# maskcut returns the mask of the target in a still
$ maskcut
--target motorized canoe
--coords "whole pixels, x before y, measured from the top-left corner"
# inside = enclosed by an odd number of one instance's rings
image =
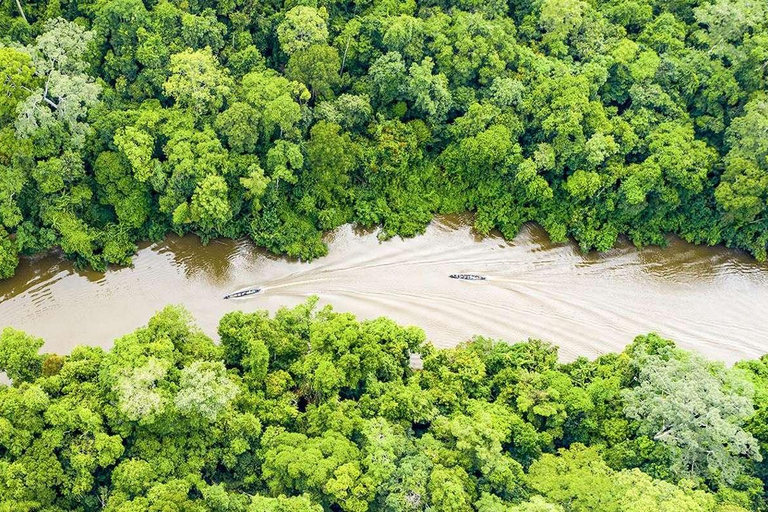
[[[486,278],[487,277],[474,274],[452,274],[448,277],[455,279],[473,281],[486,280]]]
[[[227,299],[240,298],[256,294],[260,292],[262,288],[252,288],[254,289],[249,289],[236,292],[226,295],[222,298]]]

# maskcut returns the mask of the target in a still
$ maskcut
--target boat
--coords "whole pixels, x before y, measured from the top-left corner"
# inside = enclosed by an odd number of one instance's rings
[[[256,294],[260,292],[262,288],[252,288],[254,289],[249,289],[236,292],[226,295],[222,298],[227,299],[240,298]]]
[[[473,274],[452,274],[448,277],[455,279],[473,281],[487,280],[485,276]]]

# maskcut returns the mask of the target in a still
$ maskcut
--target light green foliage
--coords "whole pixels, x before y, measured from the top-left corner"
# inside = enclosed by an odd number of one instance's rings
[[[308,496],[303,495],[298,497],[290,497],[280,496],[275,498],[260,496],[254,496],[247,510],[249,512],[323,512],[322,506],[318,504],[312,503]]]
[[[150,358],[143,366],[133,369],[118,379],[117,384],[118,406],[121,412],[131,421],[136,421],[160,412],[165,407],[167,399],[157,388],[157,383],[167,375],[167,366],[155,358]]]
[[[401,55],[394,50],[383,55],[371,64],[368,76],[371,82],[376,97],[380,103],[385,105],[393,101],[401,99],[406,91],[407,84],[406,67]],[[431,73],[431,67],[427,70]]]
[[[16,139],[14,130],[9,128],[0,131],[0,146],[6,149],[1,152],[4,163],[0,163],[0,179],[2,194],[0,198],[0,224],[5,227],[10,228],[16,227],[25,219],[18,200],[20,193],[28,181],[28,177],[24,171],[16,166],[12,165],[8,158],[10,152],[20,144],[25,144]],[[2,231],[0,239],[2,240],[4,268],[11,261],[9,257],[14,254],[15,244],[8,238],[8,231]],[[12,273],[5,277],[10,277]]]
[[[264,475],[270,483],[270,490],[274,493],[295,492],[302,493],[307,492],[318,501],[327,502],[335,502],[337,494],[341,492],[343,488],[335,489],[342,483],[335,479],[340,476],[345,479],[344,470],[348,468],[359,476],[359,469],[355,471],[356,462],[359,452],[353,444],[338,433],[329,432],[319,438],[308,438],[301,434],[287,433],[276,431],[266,431],[262,439],[265,459],[263,469]],[[356,487],[362,483],[351,482]]]
[[[506,409],[470,401],[468,405],[469,415],[457,413],[448,418],[440,417],[433,422],[434,437],[442,441],[445,451],[432,454],[434,464],[456,464],[464,469],[468,474],[481,475],[478,479],[478,487],[497,496],[510,500],[515,500],[526,494],[519,485],[523,472],[522,466],[516,461],[503,453],[502,443],[507,443],[511,438],[515,418]]]
[[[96,180],[103,189],[103,194],[100,198],[102,203],[112,205],[121,224],[129,228],[141,228],[149,217],[151,207],[148,187],[133,177],[126,159],[113,152],[102,152],[94,163],[94,172]]]
[[[626,416],[639,420],[639,432],[672,447],[674,460],[673,472],[682,477],[699,477],[733,483],[742,471],[742,461],[746,459],[761,460],[757,442],[743,427],[745,422],[753,413],[752,386],[738,371],[725,369],[722,365],[712,364],[697,355],[676,350],[665,350],[653,355],[645,354],[641,343],[635,352],[635,364],[639,365],[639,385],[624,393]]]
[[[226,70],[220,67],[210,48],[206,47],[202,50],[193,51],[189,49],[171,56],[169,69],[170,75],[163,86],[166,94],[174,98],[179,106],[190,109],[197,116],[212,112],[217,112],[222,106],[225,98],[230,92],[230,79]]]
[[[441,74],[433,75],[433,62],[431,58],[427,57],[419,64],[414,63],[409,70],[408,95],[412,99],[414,108],[421,112],[429,120],[436,123],[441,122],[445,117],[451,105],[452,100],[446,77]]]
[[[272,71],[250,73],[244,76],[240,85],[242,98],[254,108],[257,113],[262,116],[259,125],[261,135],[268,141],[276,137],[296,137],[297,125],[302,117],[300,102],[308,100],[310,95],[306,87],[296,82],[292,82]]]
[[[692,490],[683,483],[679,486],[652,478],[636,469],[630,470],[614,471],[605,464],[597,450],[575,444],[571,449],[559,451],[558,455],[545,454],[530,467],[528,478],[531,488],[547,497],[548,501],[562,505],[565,510],[574,511],[640,512],[650,510],[665,511],[734,511],[743,510],[736,506],[720,506],[713,496],[701,491]]]
[[[0,81],[3,93],[0,97],[0,120],[7,122],[15,117],[17,105],[30,93],[35,84],[34,71],[30,55],[14,48],[0,47]]]
[[[594,196],[600,188],[601,182],[599,173],[591,171],[577,170],[567,180],[564,186],[570,195],[582,201]]]
[[[227,195],[228,189],[226,182],[222,177],[213,175],[207,175],[196,188],[194,192],[189,210],[191,220],[196,223],[205,231],[211,231],[222,230],[225,223],[231,219],[232,215]]]
[[[14,273],[19,261],[17,244],[8,238],[6,229],[0,228],[0,278],[6,278],[11,277]]]
[[[238,386],[229,380],[226,374],[226,369],[221,362],[208,362],[196,361],[181,371],[179,390],[174,398],[174,404],[183,414],[198,415],[209,420],[214,420],[229,404],[235,397],[239,391]]]
[[[285,12],[285,19],[277,26],[277,34],[281,48],[284,52],[290,55],[298,51],[307,49],[311,46],[325,43],[329,34],[326,24],[327,13],[324,7],[319,9],[308,6],[299,5]]]
[[[270,177],[275,186],[279,185],[281,180],[294,185],[298,181],[297,172],[301,170],[304,164],[304,157],[298,145],[284,140],[279,140],[275,144],[269,151],[266,159],[267,167],[270,172]]]
[[[182,224],[186,222],[196,222],[205,231],[220,228],[231,218],[230,204],[227,200],[228,186],[220,174],[227,172],[229,164],[226,151],[210,128],[203,131],[191,130],[177,130],[165,146],[164,151],[167,158],[164,168],[168,181],[161,186],[163,194],[158,201],[161,211],[173,214],[173,224]],[[181,215],[177,214],[181,206],[187,213]],[[186,202],[191,199],[191,206]]]
[[[578,29],[583,22],[583,18],[588,4],[580,0],[544,0],[541,4],[541,13],[539,17],[539,22],[544,33],[542,40],[551,52],[556,55],[560,55],[566,53],[568,49],[567,38]]]
[[[261,115],[257,109],[246,103],[240,102],[236,102],[231,105],[224,111],[217,115],[215,123],[216,128],[219,133],[226,138],[227,143],[230,149],[239,153],[251,153],[255,151],[259,138],[259,131],[254,129],[259,123],[261,119]]]
[[[223,316],[219,324],[219,331],[224,351],[224,358],[229,366],[236,366],[241,367],[245,378],[261,383],[267,375],[269,356],[269,348],[276,344],[275,348],[282,357],[290,354],[297,355],[301,352],[300,341],[282,338],[279,329],[268,328],[272,325],[263,315],[257,314],[246,315],[240,311]]]
[[[346,94],[342,94],[332,102],[329,101],[318,104],[315,111],[323,119],[332,123],[338,124],[349,130],[363,128],[371,118],[373,113],[369,97]]]
[[[45,23],[45,32],[36,39],[34,44],[24,49],[31,57],[31,64],[39,80],[39,84],[18,107],[18,116],[15,123],[17,134],[21,137],[29,137],[39,130],[51,129],[55,123],[62,123],[70,132],[73,138],[73,145],[77,147],[83,144],[88,127],[84,119],[89,109],[97,103],[100,90],[99,85],[85,72],[88,65],[85,59],[86,47],[95,34],[84,30],[79,25],[57,17]]]
[[[224,46],[227,29],[225,25],[217,21],[216,14],[213,9],[205,9],[199,14],[194,14],[184,13],[181,18],[181,39],[188,47],[195,48],[209,48],[214,51],[218,51]]]
[[[540,222],[555,241],[574,237],[584,250],[609,250],[623,234],[636,244],[664,244],[670,232],[697,243],[727,243],[765,260],[768,246],[768,27],[765,2],[749,0],[651,0],[370,1],[354,3],[46,1],[4,3],[0,16],[0,279],[12,276],[20,256],[58,248],[80,265],[103,269],[109,263],[128,264],[138,241],[172,232],[250,238],[270,250],[306,260],[326,253],[322,232],[348,222],[381,227],[381,238],[420,234],[435,212],[473,211],[478,232],[497,230],[511,239],[525,222]],[[535,341],[511,345],[481,338],[447,351],[425,346],[423,332],[382,319],[361,322],[308,302],[290,311],[228,314],[219,325],[220,347],[196,330],[178,307],[159,312],[146,327],[115,341],[112,349],[80,348],[65,356],[39,356],[40,341],[12,330],[0,337],[0,359],[13,385],[0,387],[0,510],[224,510],[459,511],[536,510],[765,510],[766,373],[761,360],[745,364],[756,395],[741,376],[647,336],[623,353],[560,365],[555,347]],[[422,370],[409,368],[413,352],[421,352]]]
[[[385,318],[358,322],[351,314],[316,308],[317,297],[292,309],[280,309],[276,314],[232,312],[220,320],[218,346],[195,328],[187,311],[169,306],[151,318],[148,325],[116,340],[110,350],[80,346],[66,356],[38,356],[42,341],[8,328],[0,337],[0,366],[14,382],[0,389],[0,510],[153,510],[279,512],[338,510],[345,512],[404,512],[438,510],[465,512],[548,512],[583,511],[740,512],[763,509],[761,469],[747,464],[737,467],[732,487],[726,482],[681,480],[667,472],[661,479],[643,471],[658,473],[665,445],[630,427],[621,407],[622,392],[644,394],[647,374],[666,373],[658,366],[693,359],[656,336],[643,337],[621,354],[609,354],[597,360],[559,365],[555,347],[536,341],[512,344],[480,338],[446,351],[424,344],[424,334],[415,327],[402,327]],[[743,365],[758,389],[758,415],[750,428],[764,441],[765,374],[762,360]],[[688,382],[670,379],[668,393],[692,393]],[[411,355],[421,354],[423,370],[410,369]],[[691,378],[707,381],[694,367]]]
[[[445,75],[456,92],[458,101],[464,109],[473,98],[465,88],[475,88],[477,83],[485,87],[496,81],[508,81],[506,70],[508,63],[514,60],[517,52],[515,23],[505,16],[490,16],[482,14],[479,9],[471,9],[470,12],[456,11],[449,14],[445,12],[433,12],[426,22],[425,30],[430,34],[440,34],[428,39],[427,47],[434,56],[437,67]],[[413,56],[414,61],[422,57]],[[410,41],[417,39],[411,36]]]
[[[251,161],[247,167],[247,172],[244,176],[240,178],[240,183],[245,190],[245,197],[251,201],[252,209],[255,212],[261,210],[261,199],[266,191],[271,179],[265,176],[264,171],[258,163]]]
[[[206,2],[202,1],[75,0],[65,5],[49,0],[22,3],[27,22],[10,0],[0,14],[0,209],[2,276],[10,275],[16,256],[60,247],[79,264],[101,269],[109,263],[128,263],[139,240],[192,231],[203,238],[246,236],[271,251],[309,260],[327,253],[322,232],[348,222],[380,228],[381,238],[419,235],[435,214],[472,211],[480,234],[496,229],[511,240],[526,222],[540,223],[554,241],[576,240],[583,251],[611,249],[622,235],[637,245],[664,245],[670,232],[693,243],[727,245],[747,250],[760,260],[768,257],[768,187],[764,137],[768,50],[768,8],[757,0],[613,0],[407,1],[373,0],[355,4]]]
[[[715,193],[718,203],[729,213],[725,220],[735,226],[743,226],[746,239],[743,243],[749,244],[760,258],[764,258],[766,247],[766,222],[765,213],[768,207],[768,145],[765,138],[761,135],[768,126],[768,100],[765,95],[759,95],[746,105],[744,115],[734,120],[726,132],[730,148],[725,158],[726,167]]]
[[[704,4],[694,9],[694,14],[697,22],[702,26],[706,27],[706,38],[710,48],[709,52],[735,60],[742,58],[740,46],[746,33],[751,30],[757,30],[761,27],[765,27],[768,14],[768,8],[762,2],[753,2],[746,0],[719,0],[714,2]]]
[[[114,143],[126,159],[130,164],[135,178],[140,182],[145,182],[149,180],[155,171],[155,163],[152,159],[154,147],[154,140],[151,135],[142,130],[129,126],[117,132],[114,137]]]
[[[330,46],[315,44],[292,54],[285,69],[286,78],[305,84],[316,98],[329,99],[333,97],[333,90],[339,82],[339,71],[341,63],[337,49]]]
[[[8,377],[15,383],[19,383],[27,381],[34,381],[40,374],[42,369],[43,357],[37,353],[44,343],[42,339],[33,337],[6,326],[0,335],[0,371],[4,371]]]
[[[322,227],[328,229],[338,226],[349,219],[349,213],[344,209],[352,200],[349,185],[351,178],[359,163],[361,148],[352,140],[348,133],[343,133],[340,126],[322,121],[313,127],[306,148],[308,172],[302,174],[301,186],[306,192],[306,199],[312,201],[312,210],[317,209]]]
[[[471,482],[469,477],[463,469],[459,468],[446,468],[438,464],[433,470],[428,483],[428,489],[430,501],[434,504],[435,508],[449,512],[471,512],[471,495],[468,488]]]
[[[561,512],[564,510],[561,506],[549,503],[539,496],[534,496],[531,500],[512,507],[507,510],[510,512]],[[478,512],[485,512],[479,505],[478,507]],[[489,508],[487,512],[492,512],[493,509]]]

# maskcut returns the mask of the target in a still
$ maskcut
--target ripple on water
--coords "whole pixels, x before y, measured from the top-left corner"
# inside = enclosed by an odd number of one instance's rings
[[[730,362],[768,352],[768,320],[761,310],[768,301],[768,267],[739,252],[719,247],[696,247],[670,236],[668,248],[636,248],[624,240],[606,254],[582,253],[575,244],[551,244],[540,226],[526,225],[513,241],[505,241],[496,234],[481,238],[470,228],[468,216],[439,217],[419,238],[379,241],[376,230],[362,230],[345,225],[326,237],[330,247],[329,255],[310,263],[290,260],[259,250],[245,240],[215,240],[205,246],[195,236],[171,237],[159,244],[143,244],[131,268],[112,269],[105,274],[75,272],[70,265],[53,256],[23,261],[15,278],[0,283],[0,326],[13,325],[45,338],[49,351],[69,351],[75,342],[107,345],[116,337],[146,323],[152,313],[170,303],[186,305],[204,330],[215,337],[217,320],[229,310],[277,309],[281,305],[295,305],[316,293],[324,303],[367,319],[386,315],[403,324],[419,325],[438,346],[452,346],[477,334],[516,341],[532,337],[558,343],[565,359],[620,349],[639,334],[655,330],[689,348],[698,348],[709,356]],[[264,287],[264,292],[238,301],[221,300],[227,292],[251,287]],[[486,274],[488,281],[471,283],[448,279],[448,274],[460,272]]]

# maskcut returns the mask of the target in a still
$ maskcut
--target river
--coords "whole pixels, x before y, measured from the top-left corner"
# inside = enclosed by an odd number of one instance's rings
[[[563,360],[621,350],[635,335],[655,331],[705,355],[730,363],[768,353],[768,267],[743,253],[720,247],[696,247],[671,236],[669,247],[636,249],[625,240],[606,254],[582,254],[574,244],[552,244],[540,227],[528,224],[512,242],[495,235],[480,238],[470,229],[467,215],[437,218],[421,237],[379,241],[375,232],[360,232],[347,225],[328,235],[329,255],[310,263],[293,261],[260,251],[247,241],[215,240],[204,247],[195,236],[169,237],[162,243],[142,245],[132,267],[112,269],[105,273],[78,271],[56,255],[23,260],[14,278],[0,282],[0,326],[12,326],[46,339],[45,351],[66,353],[79,344],[109,346],[113,339],[146,323],[151,314],[169,303],[185,305],[205,332],[215,337],[217,321],[227,311],[269,309],[294,305],[314,294],[339,311],[350,311],[362,319],[385,315],[401,323],[422,326],[431,341],[441,347],[452,346],[476,334],[518,342],[532,336],[558,344]],[[222,300],[224,294],[252,286],[263,287],[263,293],[243,299]],[[476,273],[489,277],[485,282],[466,282],[447,278],[450,273]]]

